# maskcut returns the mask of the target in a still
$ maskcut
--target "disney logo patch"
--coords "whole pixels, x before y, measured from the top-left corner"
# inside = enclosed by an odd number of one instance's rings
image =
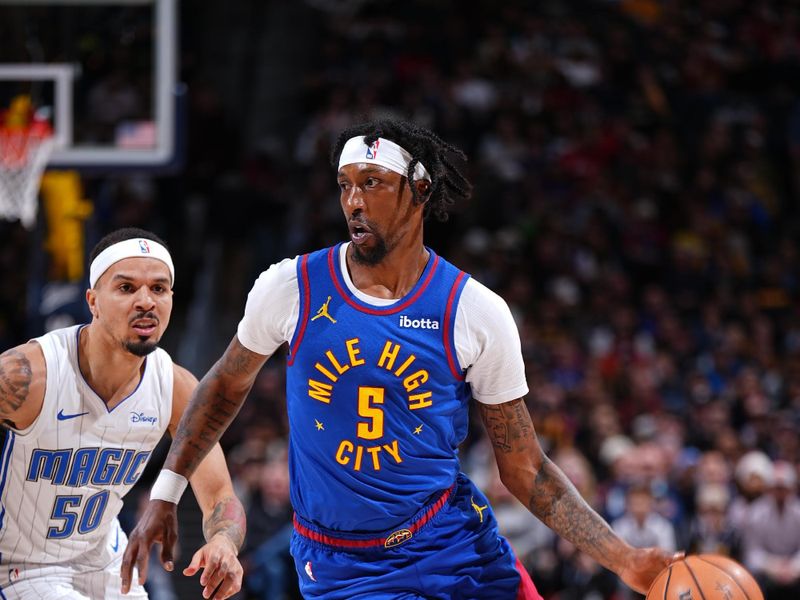
[[[153,426],[158,421],[156,416],[147,415],[141,412],[131,412],[131,423],[148,423]]]

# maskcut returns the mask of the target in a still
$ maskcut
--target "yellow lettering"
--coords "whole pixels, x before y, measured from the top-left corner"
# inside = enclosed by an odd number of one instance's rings
[[[414,390],[427,381],[429,377],[427,370],[422,369],[408,376],[403,382],[406,390],[409,392]]]
[[[372,405],[375,404],[383,404],[384,400],[384,388],[359,386],[358,405],[358,415],[370,420],[366,422],[360,421],[357,424],[357,437],[372,440],[383,437],[384,425],[384,413],[382,409]]]
[[[367,464],[371,464],[374,471],[381,471],[381,456],[390,455],[397,464],[401,464],[403,460],[400,452],[398,439],[390,442],[392,443],[368,447],[356,444],[348,440],[342,440],[336,452],[335,458],[338,463],[344,466],[350,466],[356,471],[361,471],[364,458],[367,457]]]
[[[427,399],[432,396],[432,392],[429,391],[414,395],[408,396],[409,410],[416,410],[422,408],[427,407],[432,405],[432,401]]]
[[[343,465],[348,464],[350,460],[350,456],[345,456],[345,452],[351,454],[354,448],[352,443],[347,440],[342,440],[337,450],[336,457],[337,462]]]
[[[399,378],[405,370],[413,363],[416,357],[412,354],[394,373]]]
[[[309,379],[308,381],[309,389],[309,396],[319,401],[326,403],[330,403],[333,386],[328,384]]]
[[[358,366],[364,364],[365,360],[357,357],[360,353],[360,349],[356,346],[359,342],[359,338],[355,338],[346,340],[345,344],[346,346],[351,366]]]
[[[340,365],[330,350],[326,351],[326,355],[335,369],[338,373],[340,375],[349,370],[350,366],[345,364],[344,366]]]
[[[395,460],[399,465],[402,461],[399,454],[399,448],[397,440],[393,440],[390,446],[385,444],[382,446]]]
[[[380,471],[380,463],[378,458],[378,454],[382,451],[380,446],[372,447],[366,449],[372,456],[373,462],[373,466],[376,471]]]
[[[335,383],[338,379],[336,376],[318,362],[315,364],[315,368],[325,375],[330,380]]]
[[[359,445],[356,452],[356,457],[354,466],[354,470],[359,471],[361,470],[361,465],[363,454],[363,447]]]
[[[379,359],[378,366],[383,367],[387,370],[391,371],[400,349],[399,344],[394,344],[390,341],[387,340],[381,355]]]

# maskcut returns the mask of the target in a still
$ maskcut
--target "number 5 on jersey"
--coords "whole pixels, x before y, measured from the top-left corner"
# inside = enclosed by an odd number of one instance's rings
[[[373,440],[382,438],[384,434],[384,410],[373,405],[382,405],[384,402],[384,388],[378,387],[372,387],[360,386],[358,392],[358,412],[359,416],[370,420],[367,422],[359,421],[357,425],[357,436],[362,439]]]

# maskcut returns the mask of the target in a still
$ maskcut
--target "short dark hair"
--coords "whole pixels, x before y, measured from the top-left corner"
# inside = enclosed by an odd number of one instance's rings
[[[130,227],[115,230],[104,236],[93,248],[89,256],[89,264],[91,264],[100,253],[107,248],[117,243],[130,239],[142,238],[156,242],[169,250],[166,243],[157,235],[149,231],[140,228]]]
[[[371,144],[379,137],[391,140],[402,147],[411,154],[412,158],[406,176],[409,182],[415,180],[413,176],[415,167],[418,162],[423,164],[431,176],[431,186],[426,196],[420,196],[415,185],[410,185],[414,202],[418,204],[426,203],[426,216],[431,212],[441,221],[446,221],[448,217],[448,209],[458,200],[467,200],[471,196],[472,186],[459,167],[452,162],[450,158],[456,158],[466,163],[467,158],[463,151],[444,141],[431,131],[410,122],[393,119],[379,119],[359,124],[346,129],[339,136],[331,154],[331,163],[336,168],[345,143],[351,138],[357,136],[365,136],[365,144]]]

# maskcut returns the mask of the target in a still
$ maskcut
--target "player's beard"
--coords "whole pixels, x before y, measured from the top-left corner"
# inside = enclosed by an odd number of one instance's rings
[[[373,231],[372,234],[374,240],[374,244],[367,248],[356,244],[352,244],[353,250],[353,258],[355,262],[367,266],[374,266],[378,264],[385,258],[389,251],[388,247],[384,238]]]
[[[129,352],[139,357],[144,357],[153,352],[158,346],[158,342],[145,338],[138,341],[129,341],[127,340],[123,342],[123,347]]]
[[[123,347],[132,354],[138,357],[144,357],[153,352],[157,347],[160,339],[152,335],[147,336],[137,336],[139,340],[135,341],[127,339],[122,342]],[[154,312],[146,311],[139,311],[129,321],[132,326],[137,320],[144,319],[149,319],[154,321],[158,324],[160,321]]]

